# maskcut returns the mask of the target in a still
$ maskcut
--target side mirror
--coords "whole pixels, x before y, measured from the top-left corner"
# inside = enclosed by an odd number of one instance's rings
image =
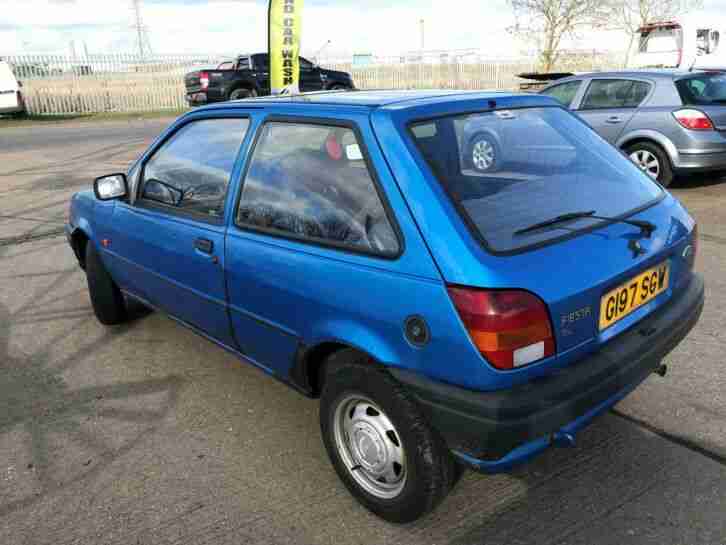
[[[126,196],[128,193],[128,187],[126,175],[122,173],[118,173],[100,177],[94,180],[93,188],[96,198],[103,201],[121,198]]]

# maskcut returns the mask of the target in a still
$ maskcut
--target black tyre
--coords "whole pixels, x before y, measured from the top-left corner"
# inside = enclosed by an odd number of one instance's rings
[[[242,88],[240,89],[235,89],[230,93],[229,100],[237,100],[251,98],[257,96],[257,93],[253,90]]]
[[[334,354],[326,364],[325,381],[321,398],[320,422],[323,441],[334,468],[343,482],[355,498],[366,508],[389,522],[402,523],[414,521],[434,509],[450,491],[461,472],[441,437],[430,426],[421,413],[416,403],[393,377],[365,356],[353,350],[344,350]]]
[[[661,147],[656,144],[648,142],[639,142],[627,147],[625,151],[631,160],[645,173],[652,178],[658,181],[662,186],[666,187],[670,185],[674,178],[674,174],[672,166],[668,157]]]
[[[127,320],[127,310],[123,295],[105,268],[94,246],[93,242],[89,241],[86,245],[86,261],[85,259],[87,281],[91,300],[94,312],[98,320],[105,325],[117,325]]]
[[[501,161],[499,146],[496,140],[492,135],[485,133],[479,133],[470,139],[469,145],[466,152],[466,163],[477,172],[488,173],[494,172],[499,168]]]

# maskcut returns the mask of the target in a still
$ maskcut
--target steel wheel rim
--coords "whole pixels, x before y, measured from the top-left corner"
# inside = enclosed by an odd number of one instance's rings
[[[653,179],[657,179],[660,173],[660,163],[658,159],[654,154],[647,150],[637,150],[630,154],[631,160],[644,172]]]
[[[407,477],[405,453],[400,435],[391,421],[378,405],[361,395],[351,394],[341,400],[336,407],[333,424],[335,444],[341,459],[351,476],[365,491],[378,498],[391,499],[399,495],[405,486]]]
[[[472,149],[472,162],[477,170],[489,170],[494,163],[495,159],[495,153],[493,145],[487,139],[482,139],[475,143]]]

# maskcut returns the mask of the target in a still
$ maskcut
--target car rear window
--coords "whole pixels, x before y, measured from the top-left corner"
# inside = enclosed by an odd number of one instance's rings
[[[722,73],[715,73],[713,74],[704,74],[677,80],[675,83],[684,105],[699,105],[726,104],[726,74]]]
[[[521,234],[516,231],[567,213],[591,211],[600,216],[624,217],[655,202],[664,194],[660,187],[644,174],[616,149],[608,144],[582,122],[560,107],[544,107],[495,111],[439,118],[411,124],[411,134],[434,175],[444,187],[469,225],[478,233],[490,250],[496,253],[511,253],[552,242],[599,224],[600,220],[585,218]]]

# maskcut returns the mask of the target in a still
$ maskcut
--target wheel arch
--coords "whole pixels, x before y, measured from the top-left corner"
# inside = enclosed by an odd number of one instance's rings
[[[231,98],[232,93],[240,89],[245,89],[251,91],[253,91],[259,95],[259,89],[255,82],[249,81],[242,81],[232,85],[229,90],[227,94],[228,100],[230,96]]]
[[[678,151],[674,143],[666,136],[658,131],[648,130],[640,130],[625,135],[620,138],[617,143],[617,147],[623,151],[627,148],[635,144],[644,142],[657,145],[663,150],[674,168],[678,166],[679,162],[679,156]]]
[[[319,398],[322,392],[325,377],[323,372],[326,361],[335,353],[345,350],[353,350],[366,357],[372,365],[386,368],[383,364],[369,352],[361,347],[339,339],[325,339],[310,345],[299,344],[290,373],[290,377],[293,383],[310,397]]]
[[[88,232],[81,227],[77,227],[71,232],[70,238],[71,246],[81,268],[85,270],[86,266],[86,250],[88,243],[91,239],[90,232]]]

